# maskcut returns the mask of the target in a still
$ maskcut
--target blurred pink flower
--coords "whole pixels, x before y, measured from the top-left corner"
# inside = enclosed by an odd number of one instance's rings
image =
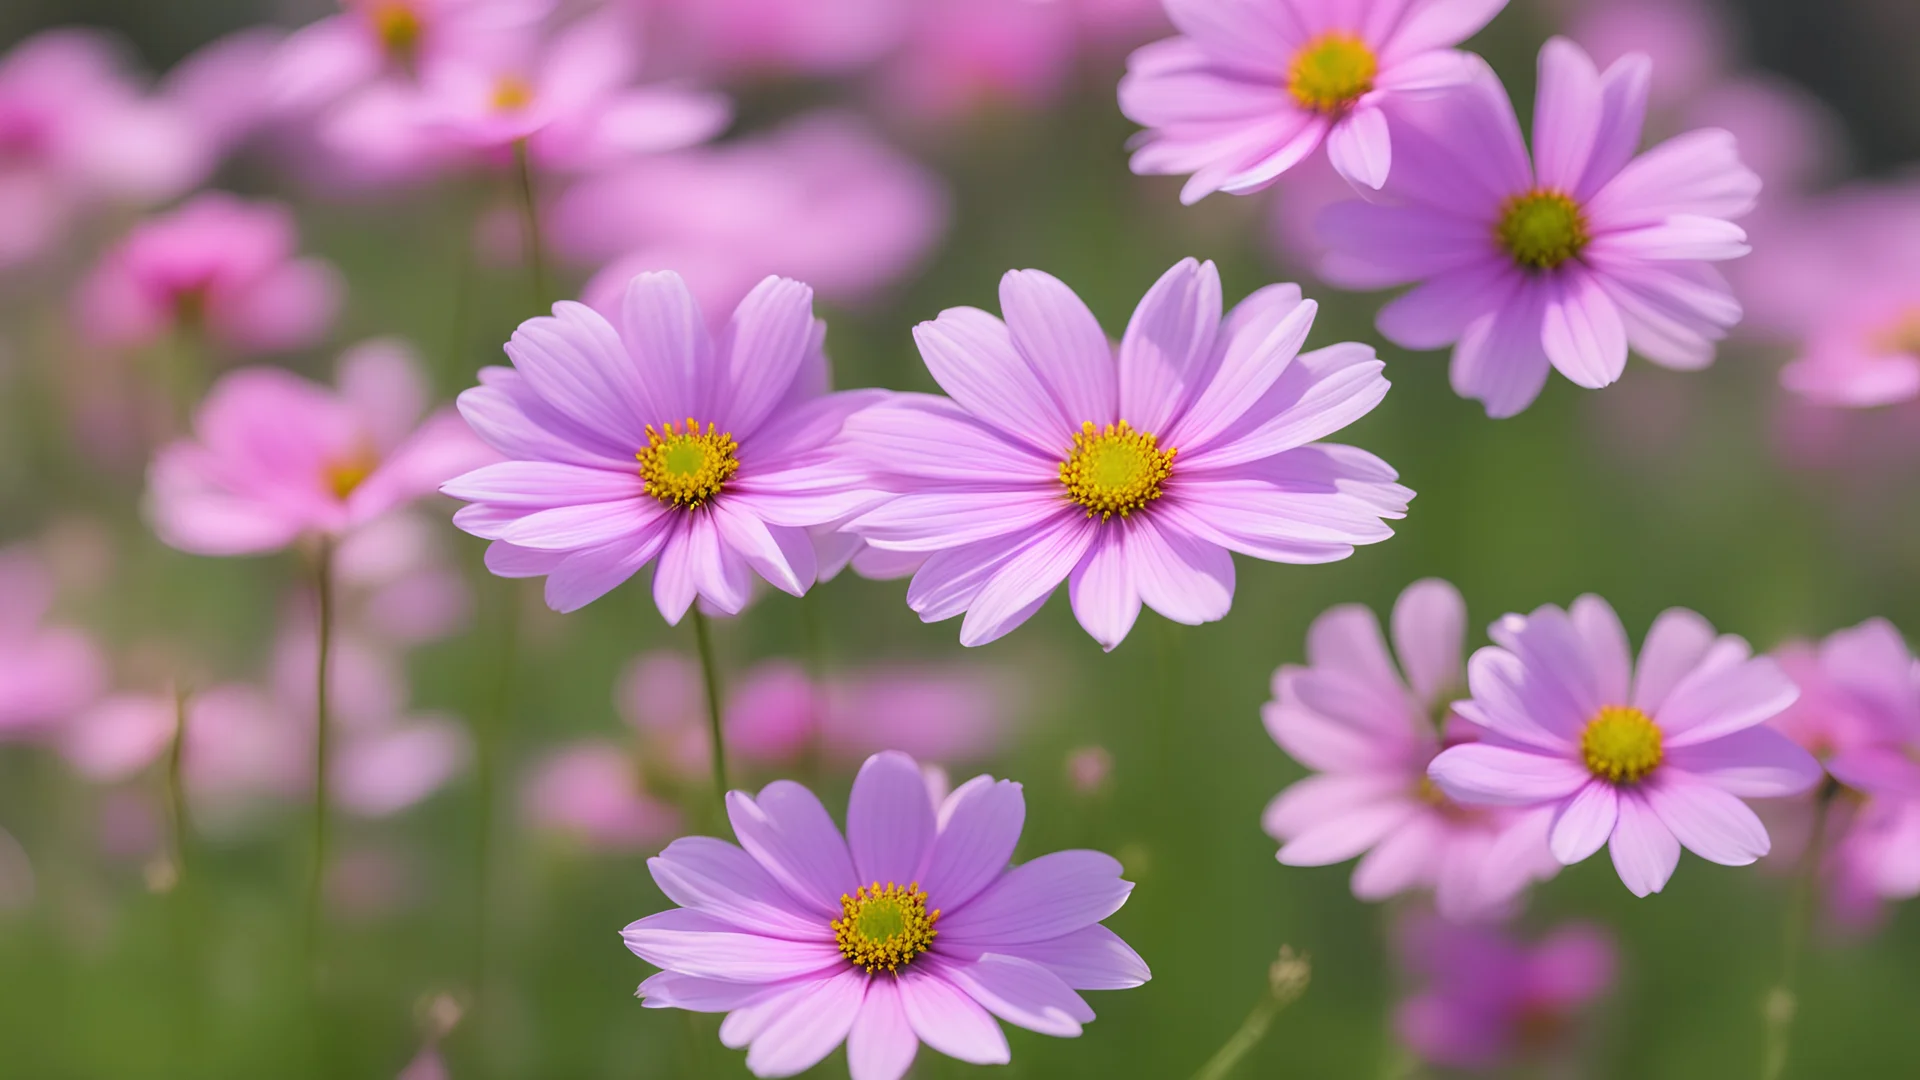
[[[1104,791],[1111,776],[1113,764],[1112,756],[1105,748],[1098,746],[1085,746],[1070,751],[1066,760],[1066,772],[1070,786],[1080,795],[1092,795]]]
[[[923,119],[945,119],[985,104],[1002,103],[1031,107],[1047,104],[1061,92],[1073,69],[1078,35],[1075,0],[922,0],[915,8],[910,27],[899,47],[890,53],[878,76],[876,103]]]
[[[680,814],[672,805],[647,794],[635,756],[610,741],[590,740],[570,744],[551,753],[529,775],[522,794],[522,812],[532,827],[575,836],[594,849],[621,852],[654,848],[681,829]]]
[[[727,312],[768,273],[810,282],[822,299],[841,305],[859,305],[910,274],[929,253],[946,228],[949,198],[936,175],[887,146],[859,121],[838,112],[801,117],[776,131],[590,178],[571,189],[558,203],[551,218],[555,250],[580,263],[606,263],[582,293],[585,302],[611,317],[633,275],[650,270],[675,270],[685,278],[706,312]]]
[[[897,45],[911,21],[915,5],[893,0],[629,0],[630,5],[647,13],[650,32],[658,36],[659,50],[689,71],[705,74],[717,71],[745,76],[775,74],[835,75],[848,73],[872,64]]]
[[[667,622],[677,624],[697,597],[717,612],[736,614],[748,603],[755,576],[794,596],[813,586],[818,568],[809,529],[842,520],[873,502],[860,471],[838,447],[846,417],[873,403],[882,391],[830,392],[823,323],[814,316],[812,289],[797,281],[769,276],[747,296],[716,335],[680,276],[663,271],[636,276],[625,293],[618,327],[590,308],[569,301],[553,305],[553,315],[524,321],[505,347],[514,367],[483,370],[482,385],[462,393],[459,408],[475,431],[509,459],[445,482],[442,491],[471,503],[453,516],[461,529],[491,541],[486,564],[501,577],[546,577],[546,601],[555,611],[572,612],[608,593],[657,558],[652,584],[656,605]]]
[[[1915,756],[1920,749],[1920,665],[1898,630],[1885,620],[1877,618],[1831,635],[1820,645],[1817,670],[1800,664],[1800,676],[1814,687],[1815,703],[1810,709],[1784,719],[1780,726],[1799,741],[1821,752],[1828,772],[1839,782],[1864,793],[1910,799],[1920,798],[1920,763]]]
[[[1218,190],[1240,195],[1260,191],[1325,144],[1333,166],[1354,185],[1377,190],[1387,181],[1394,153],[1384,108],[1400,98],[1425,94],[1472,79],[1475,68],[1454,46],[1475,34],[1506,6],[1504,0],[1343,0],[1166,0],[1167,12],[1181,34],[1135,51],[1118,89],[1121,111],[1146,129],[1133,142],[1132,170],[1138,174],[1191,174],[1179,197],[1188,205]]]
[[[126,72],[115,44],[104,36],[88,30],[64,29],[44,32],[22,42],[0,58],[0,269],[32,259],[58,243],[79,214],[99,204],[149,205],[170,199],[198,182],[212,166],[207,144],[177,107],[146,95]]]
[[[335,551],[335,575],[344,612],[342,622],[368,638],[388,646],[415,647],[451,636],[467,626],[473,605],[471,587],[444,547],[447,534],[441,524],[415,512],[395,512],[375,520],[345,537]]]
[[[336,391],[275,368],[248,368],[221,377],[195,416],[196,440],[182,440],[159,450],[150,469],[146,510],[160,539],[177,548],[204,556],[271,552],[309,534],[338,537],[432,491],[454,475],[494,458],[449,408],[419,419],[429,402],[426,382],[412,353],[392,341],[374,341],[352,349],[340,358]]]
[[[188,698],[186,740],[182,748],[182,775],[193,810],[225,822],[241,817],[259,803],[291,798],[311,784],[300,731],[269,699],[256,688],[240,684],[222,684],[196,692]],[[61,751],[81,776],[100,784],[119,784],[163,759],[170,746],[176,729],[176,702],[170,694],[119,694],[107,699],[75,720],[61,738]]]
[[[1282,666],[1273,677],[1274,698],[1262,710],[1268,732],[1291,756],[1318,772],[1276,795],[1263,814],[1263,828],[1282,843],[1277,858],[1289,866],[1324,866],[1365,854],[1353,874],[1354,895],[1373,902],[1413,889],[1429,889],[1447,919],[1473,919],[1505,914],[1528,884],[1554,876],[1560,868],[1546,845],[1550,814],[1463,806],[1451,801],[1426,778],[1427,766],[1443,746],[1479,740],[1485,732],[1453,715],[1448,702],[1464,685],[1465,602],[1448,582],[1428,578],[1408,586],[1395,605],[1391,622],[1397,667],[1372,611],[1360,605],[1339,605],[1316,618],[1308,634],[1308,667]]]
[[[1736,28],[1716,0],[1609,0],[1584,4],[1566,26],[1566,35],[1583,47],[1600,68],[1634,54],[1644,55],[1652,62],[1648,101],[1657,109],[1683,104],[1711,86],[1732,67],[1739,45]]]
[[[254,27],[237,31],[199,48],[176,65],[161,82],[160,95],[187,118],[212,155],[223,156],[261,129],[274,116],[268,88],[273,65],[285,36],[278,28]]]
[[[91,638],[79,630],[45,624],[55,597],[55,581],[41,561],[23,546],[0,548],[0,740],[38,736],[54,730],[95,699],[104,687],[104,664]]]
[[[74,316],[81,334],[96,345],[125,348],[150,345],[173,333],[204,334],[213,345],[243,355],[299,349],[316,343],[326,332],[341,304],[345,282],[331,265],[319,259],[299,257],[295,222],[289,210],[276,203],[244,201],[222,192],[210,192],[138,225],[102,258],[75,295]]]
[[[1616,950],[1607,932],[1578,924],[1563,926],[1532,945],[1496,929],[1415,917],[1402,926],[1395,940],[1402,964],[1420,988],[1397,1008],[1394,1026],[1400,1038],[1425,1061],[1442,1067],[1483,1070],[1520,1062],[1536,1062],[1566,1053],[1576,1039],[1579,1014],[1612,989],[1616,975]]]
[[[1623,884],[1638,897],[1662,890],[1676,868],[1682,847],[1721,865],[1748,865],[1771,850],[1769,834],[1745,799],[1789,797],[1811,789],[1822,778],[1818,761],[1766,723],[1796,701],[1798,689],[1772,659],[1752,657],[1748,643],[1734,635],[1717,635],[1703,617],[1673,608],[1654,620],[1636,663],[1615,610],[1598,596],[1585,595],[1566,610],[1550,605],[1501,618],[1488,632],[1495,643],[1475,653],[1468,667],[1472,699],[1454,703],[1455,712],[1491,733],[1486,741],[1447,748],[1429,766],[1428,774],[1449,797],[1465,803],[1551,809],[1550,850],[1564,866],[1580,862],[1607,846]]]

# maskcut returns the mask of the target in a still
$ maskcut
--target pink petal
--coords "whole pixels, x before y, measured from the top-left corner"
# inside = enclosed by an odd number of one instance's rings
[[[841,897],[855,892],[858,881],[847,847],[823,806],[807,788],[790,781],[777,781],[763,788],[756,799],[742,792],[730,792],[727,797],[729,820],[743,848],[792,894],[815,913],[838,919],[842,913]]]
[[[1099,532],[1099,524],[1076,513],[1063,512],[1052,521],[1038,527],[1039,535],[1000,566],[975,598],[967,611],[960,633],[961,644],[971,647],[985,644],[1005,635],[1026,620],[1079,562]]]
[[[1656,715],[1675,686],[1696,668],[1716,639],[1712,626],[1701,615],[1685,609],[1673,608],[1665,611],[1655,619],[1642,646],[1631,696],[1632,705],[1651,715]]]
[[[1599,697],[1606,702],[1617,703],[1627,701],[1632,673],[1632,659],[1626,632],[1613,608],[1603,599],[1590,593],[1577,597],[1569,610],[1569,618],[1585,645],[1585,654],[1593,667]]]
[[[1044,855],[1010,870],[958,911],[944,912],[940,925],[941,941],[961,945],[973,944],[985,947],[1043,941],[1076,931],[1105,919],[1123,905],[1133,885],[1119,877],[1123,870],[1117,860],[1096,851],[1068,850]]]
[[[1258,400],[1244,403],[1244,409],[1205,446],[1184,446],[1181,462],[1188,474],[1270,459],[1337,432],[1368,414],[1384,398],[1389,386],[1382,374],[1384,366],[1368,345],[1341,343],[1296,356]]]
[[[1547,291],[1523,282],[1498,310],[1479,317],[1467,326],[1453,352],[1449,378],[1456,394],[1481,401],[1490,417],[1503,418],[1518,414],[1534,402],[1543,387],[1551,364],[1543,344],[1542,331]]]
[[[1549,292],[1542,324],[1542,345],[1550,363],[1571,381],[1585,388],[1601,388],[1619,380],[1627,360],[1627,341],[1625,325],[1619,307],[1590,275],[1563,275]]]
[[[1804,793],[1819,782],[1823,774],[1819,761],[1784,735],[1766,727],[1753,727],[1702,743],[1668,748],[1664,765],[1682,771],[1732,795],[1745,798],[1778,798]]]
[[[1642,792],[1630,790],[1621,794],[1618,807],[1618,819],[1610,845],[1612,861],[1622,881],[1634,895],[1641,897],[1661,891],[1677,866],[1681,844],[1648,804]]]
[[[1287,370],[1311,329],[1318,308],[1315,302],[1302,300],[1289,308],[1277,303],[1265,306],[1259,315],[1242,326],[1227,340],[1223,357],[1196,400],[1165,434],[1167,444],[1195,454],[1249,411]]]
[[[858,517],[850,527],[870,544],[889,550],[923,552],[943,551],[982,541],[1005,537],[1012,544],[1023,537],[1058,525],[1066,516],[1075,515],[1079,509],[1064,500],[1057,477],[1049,487],[1033,486],[981,491],[927,491],[900,495]]]
[[[1123,531],[1128,526],[1122,525],[1101,530],[1090,551],[1072,570],[1069,580],[1070,600],[1079,624],[1109,653],[1124,640],[1139,615],[1142,601],[1135,582],[1135,573],[1129,563]]]
[[[792,386],[815,333],[812,289],[803,283],[776,276],[766,277],[739,303],[713,350],[724,367],[716,417],[708,416],[743,442],[758,430]]]
[[[1209,53],[1235,69],[1249,74],[1282,77],[1291,54],[1307,39],[1309,32],[1289,5],[1241,0],[1171,0],[1166,4],[1168,17],[1182,33],[1196,39]]]
[[[802,911],[802,906],[754,858],[730,843],[707,837],[686,837],[675,840],[658,856],[647,861],[650,873],[668,899],[684,908],[697,911],[746,930],[792,940],[832,940],[832,930],[815,914]]]
[[[1572,865],[1584,860],[1608,842],[1618,819],[1620,798],[1618,790],[1611,784],[1599,779],[1591,780],[1558,808],[1548,837],[1552,853],[1563,865]]]
[[[1414,0],[1382,50],[1382,59],[1390,63],[1428,50],[1453,46],[1473,36],[1506,6],[1507,0]]]
[[[990,1015],[970,997],[939,976],[914,965],[900,973],[897,984],[906,1017],[919,1039],[938,1052],[971,1064],[1006,1064],[1010,1059],[1010,1052],[1003,1033]]]
[[[1487,744],[1464,744],[1444,750],[1428,765],[1428,775],[1453,799],[1468,803],[1498,805],[1525,805],[1568,798],[1584,787],[1591,778],[1583,765],[1566,757],[1517,748]]]
[[[1150,515],[1139,515],[1125,532],[1126,566],[1141,600],[1168,619],[1186,625],[1198,625],[1224,618],[1230,609],[1236,579],[1231,555],[1222,547],[1163,527]]]
[[[462,391],[457,402],[461,416],[482,440],[509,459],[559,462],[618,471],[630,468],[638,447],[629,447],[624,441],[610,440],[577,423],[545,403],[522,374],[513,368],[489,367],[478,373],[482,385]]]
[[[1399,595],[1391,616],[1392,637],[1399,662],[1416,697],[1426,703],[1438,702],[1442,695],[1460,688],[1464,677],[1464,637],[1466,617],[1466,604],[1457,589],[1442,579],[1430,578],[1414,582]]]
[[[801,529],[782,526],[769,526],[740,501],[721,498],[711,506],[711,517],[722,542],[745,560],[766,581],[790,595],[801,596],[814,584],[816,574],[815,554],[811,541]]]
[[[637,419],[646,423],[684,422],[689,419],[718,422],[721,372],[713,360],[713,349],[701,309],[682,278],[669,270],[637,274],[628,284],[621,300],[619,338],[629,359],[627,379],[639,388],[630,405]]]
[[[489,538],[503,540],[520,547],[548,550],[572,550],[603,545],[625,538],[637,538],[655,532],[670,512],[656,499],[640,496],[605,502],[585,503],[535,511],[507,525]]]
[[[1401,769],[1379,768],[1365,772],[1313,775],[1289,785],[1270,801],[1262,816],[1262,828],[1276,840],[1289,841],[1321,826],[1353,818],[1384,804],[1405,802],[1411,784]]]
[[[1363,901],[1376,902],[1430,882],[1439,860],[1445,850],[1443,833],[1435,820],[1426,815],[1416,815],[1373,847],[1360,861],[1353,874],[1351,887],[1355,897]]]
[[[1043,455],[1056,455],[1071,444],[1071,435],[1079,430],[1078,422],[1067,417],[1058,402],[1016,347],[1008,326],[992,315],[974,308],[954,308],[945,310],[935,321],[918,324],[913,335],[930,374],[945,392],[977,419]]]
[[[1329,160],[1340,175],[1356,185],[1377,190],[1385,184],[1391,165],[1391,145],[1386,117],[1378,107],[1363,103],[1330,128],[1327,140]]]
[[[1569,192],[1579,202],[1586,203],[1630,161],[1640,147],[1653,64],[1645,55],[1629,54],[1612,63],[1601,77],[1601,115],[1585,170],[1577,183]]]
[[[1735,866],[1748,865],[1771,850],[1765,826],[1747,805],[1731,794],[1677,772],[1664,769],[1641,789],[1652,809],[1683,846],[1711,862]]]
[[[1360,604],[1343,604],[1329,609],[1316,617],[1308,630],[1305,650],[1308,661],[1314,668],[1338,672],[1365,686],[1398,688],[1399,674],[1390,655],[1378,621],[1372,610]]]
[[[1576,191],[1588,165],[1603,118],[1601,79],[1590,58],[1576,45],[1561,36],[1548,40],[1538,56],[1538,90],[1533,127],[1536,180],[1541,186],[1566,192]]]
[[[505,347],[514,367],[544,404],[611,445],[638,449],[647,445],[645,425],[672,417],[650,408],[650,395],[617,332],[598,313],[574,302],[556,303],[553,316],[530,319],[520,325]]]
[[[1097,427],[1117,421],[1118,396],[1114,356],[1105,334],[1080,297],[1058,279],[1039,270],[1015,270],[1003,276],[1000,287],[1001,307],[1014,344],[1055,396],[1070,423],[1093,422]]]
[[[864,971],[849,968],[824,981],[807,994],[795,996],[784,1012],[753,1037],[747,1057],[747,1069],[762,1077],[791,1076],[809,1069],[846,1040],[861,1006],[870,979]]]
[[[1798,689],[1772,659],[1761,657],[1714,671],[1701,668],[1674,688],[1654,718],[1664,733],[1667,747],[1673,748],[1704,743],[1760,724],[1785,710],[1798,698]]]
[[[1027,1029],[1058,1037],[1078,1037],[1082,1024],[1094,1020],[1093,1010],[1057,975],[1042,965],[1020,957],[991,953],[971,962],[941,961],[938,974],[1001,1019]]]
[[[930,906],[949,912],[961,908],[1007,869],[1024,824],[1024,798],[1020,784],[981,776],[969,781],[950,795],[941,812],[941,825],[921,881],[927,892]]]
[[[706,915],[680,909],[672,909],[631,923],[621,933],[628,948],[647,962],[666,969],[700,977],[749,982],[788,979],[845,966],[844,959],[832,942],[798,942],[747,932]]]
[[[936,552],[930,557],[909,553],[926,561],[914,572],[907,596],[909,607],[927,622],[943,621],[965,611],[997,572],[1024,549],[1017,538],[996,539]]]
[[[1075,990],[1111,990],[1138,987],[1151,979],[1150,969],[1133,949],[1106,927],[1097,924],[1056,938],[1017,945],[995,945],[993,950],[1034,961],[1050,969]]]
[[[1658,224],[1641,226],[1596,237],[1585,253],[1596,262],[1607,263],[1635,260],[1670,261],[1719,261],[1741,257],[1750,252],[1746,232],[1737,225],[1720,219],[1688,214],[1673,214]]]
[[[1014,482],[1008,485],[1035,484],[1058,483],[1059,456],[1071,446],[1069,440],[1052,449],[1052,456],[1037,454],[1029,444],[1013,440],[974,418],[953,402],[926,395],[902,394],[849,418],[845,429],[849,445],[876,472],[919,479],[975,483],[987,476]]]
[[[1354,809],[1342,817],[1323,821],[1303,829],[1281,847],[1276,857],[1284,866],[1321,866],[1345,861],[1366,851],[1403,826],[1420,811],[1418,805],[1403,793]],[[1276,804],[1269,809],[1268,817],[1270,822],[1283,817],[1286,809]]]
[[[847,840],[860,884],[917,884],[935,839],[934,809],[918,765],[907,755],[891,750],[868,757],[854,781],[847,814]]]
[[[1189,257],[1168,270],[1145,294],[1131,317],[1118,351],[1118,391],[1121,416],[1143,432],[1163,432],[1198,388],[1201,374],[1209,360],[1221,322],[1221,288],[1217,270],[1212,262],[1198,263]]]
[[[1328,249],[1320,267],[1322,278],[1349,289],[1375,289],[1425,280],[1474,267],[1486,261],[1491,245],[1489,224],[1477,218],[1443,212],[1424,205],[1343,201],[1327,206],[1314,220],[1314,233]]]
[[[911,1066],[920,1043],[908,1020],[897,981],[889,978],[868,979],[866,995],[853,1022],[847,1041],[848,1064],[851,1080],[900,1080]]]
[[[576,504],[612,502],[640,497],[645,491],[637,470],[621,472],[551,462],[516,460],[486,465],[441,484],[441,492],[458,499],[504,506],[544,509]]]
[[[1630,162],[1587,203],[1586,210],[1596,229],[1607,231],[1658,223],[1677,213],[1724,219],[1737,218],[1752,208],[1760,189],[1760,179],[1740,163],[1734,137],[1722,130],[1704,129],[1672,138]]]

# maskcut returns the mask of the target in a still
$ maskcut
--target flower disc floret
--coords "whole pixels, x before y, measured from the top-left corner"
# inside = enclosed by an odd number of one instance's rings
[[[330,462],[324,468],[325,484],[337,499],[344,501],[354,493],[379,466],[378,456],[369,450]]]
[[[1084,422],[1060,468],[1060,477],[1071,501],[1087,509],[1087,517],[1126,517],[1162,496],[1161,485],[1169,476],[1177,449],[1159,450],[1156,435],[1134,430],[1126,420],[1099,429],[1091,422]]]
[[[736,456],[738,444],[729,433],[719,432],[714,422],[707,423],[704,431],[694,418],[688,417],[683,431],[670,421],[657,430],[652,424],[647,426],[648,446],[636,453],[645,491],[665,505],[690,510],[702,507],[718,495],[740,466]]]
[[[424,28],[419,15],[409,4],[398,0],[390,0],[374,6],[369,15],[374,32],[385,52],[395,60],[410,63],[416,54]]]
[[[509,74],[501,77],[495,82],[490,99],[492,107],[499,112],[516,112],[524,109],[532,103],[534,96],[534,88],[528,80],[518,75]]]
[[[831,922],[839,950],[848,960],[871,974],[883,971],[895,973],[930,947],[938,932],[935,926],[941,912],[937,909],[929,913],[926,908],[927,894],[914,882],[903,889],[890,881],[884,888],[877,882],[859,888],[853,896],[842,894],[843,917]]]
[[[1350,32],[1332,31],[1311,39],[1298,50],[1289,65],[1287,75],[1287,90],[1303,108],[1323,113],[1339,113],[1373,88],[1379,65],[1377,56],[1364,40]]]
[[[1617,784],[1636,784],[1661,764],[1664,756],[1661,729],[1640,709],[1623,706],[1604,706],[1586,726],[1580,738],[1580,749],[1583,761],[1594,775]]]
[[[1495,231],[1498,243],[1519,265],[1537,270],[1551,270],[1580,255],[1592,237],[1582,209],[1567,194],[1550,190],[1534,190],[1508,198],[1501,208]]]

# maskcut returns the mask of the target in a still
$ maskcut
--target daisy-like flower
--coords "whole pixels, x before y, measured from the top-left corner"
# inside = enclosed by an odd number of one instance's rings
[[[1409,585],[1393,608],[1392,626],[1397,668],[1373,612],[1359,604],[1336,607],[1317,617],[1308,634],[1308,667],[1284,666],[1274,674],[1274,699],[1262,709],[1267,731],[1283,749],[1318,773],[1283,790],[1269,805],[1262,821],[1267,832],[1284,843],[1277,856],[1284,865],[1324,866],[1365,853],[1353,875],[1352,890],[1362,900],[1377,901],[1415,888],[1431,889],[1441,913],[1453,920],[1502,914],[1528,882],[1552,876],[1560,868],[1546,846],[1550,812],[1462,806],[1452,801],[1426,777],[1427,766],[1444,745],[1475,741],[1482,735],[1475,726],[1452,715],[1448,702],[1464,684],[1465,603],[1451,584],[1433,578]]]
[[[195,416],[195,436],[160,449],[149,471],[147,511],[156,532],[170,546],[204,556],[256,554],[280,549],[307,535],[338,537],[432,491],[447,479],[493,457],[447,409],[420,418],[429,398],[424,378],[410,354],[391,343],[373,342],[346,353],[339,362],[339,390],[329,389],[279,369],[251,368],[232,372],[217,382]]]
[[[1569,866],[1608,846],[1622,882],[1639,897],[1661,890],[1677,866],[1681,846],[1722,865],[1748,865],[1771,849],[1767,829],[1742,799],[1792,796],[1811,788],[1822,776],[1818,761],[1765,723],[1793,703],[1799,692],[1772,659],[1752,657],[1748,643],[1734,635],[1717,635],[1699,614],[1675,608],[1656,618],[1635,665],[1619,618],[1604,600],[1587,594],[1566,610],[1548,604],[1525,616],[1508,614],[1489,630],[1495,644],[1477,651],[1468,665],[1471,700],[1455,703],[1456,712],[1489,732],[1484,742],[1448,748],[1432,761],[1428,774],[1448,796],[1465,803],[1553,808],[1549,842],[1555,858]]]
[[[757,1077],[790,1076],[808,1069],[845,1041],[853,1080],[896,1080],[906,1074],[921,1045],[974,1064],[1005,1064],[1011,1051],[994,1017],[1043,1034],[1076,1037],[1095,1014],[1077,991],[1134,988],[1151,978],[1146,964],[1102,922],[1123,905],[1132,887],[1113,858],[1095,851],[1060,851],[1009,867],[1025,818],[1021,785],[981,775],[937,801],[914,759],[890,750],[867,759],[852,787],[845,840],[818,800],[800,784],[778,780],[753,797],[735,790],[726,799],[740,847],[704,836],[679,839],[648,864],[656,883],[680,907],[638,920],[622,932],[629,950],[663,970],[639,986],[646,1007],[728,1013],[719,1035],[729,1048],[748,1047],[746,1065]]]
[[[1388,178],[1394,152],[1383,107],[1398,98],[1453,86],[1473,76],[1468,55],[1451,48],[1480,30],[1507,4],[1502,0],[1164,0],[1168,14],[1181,34],[1135,51],[1119,88],[1120,107],[1128,118],[1144,126],[1131,166],[1137,174],[1191,174],[1180,200],[1189,205],[1217,190],[1244,195],[1266,188],[1325,143],[1333,166],[1352,183],[1377,190]]]
[[[1740,163],[1732,135],[1710,128],[1678,136],[1636,157],[1645,115],[1650,66],[1643,56],[1628,56],[1599,74],[1585,53],[1565,39],[1553,39],[1541,50],[1531,163],[1512,105],[1496,75],[1480,60],[1475,79],[1430,101],[1409,103],[1394,113],[1393,135],[1399,164],[1375,201],[1337,203],[1317,223],[1328,249],[1322,276],[1345,287],[1369,289],[1420,283],[1382,309],[1377,322],[1381,334],[1409,349],[1453,346],[1451,377],[1456,393],[1482,401],[1490,417],[1514,416],[1537,398],[1551,366],[1586,389],[1607,386],[1622,374],[1629,347],[1662,366],[1691,370],[1711,363],[1716,343],[1743,313],[1713,263],[1746,254],[1745,233],[1730,221],[1753,207],[1761,181]]]
[[[681,277],[671,272],[639,274],[627,286],[617,327],[592,309],[570,301],[522,324],[505,347],[514,368],[488,368],[459,401],[461,412],[479,435],[509,460],[457,477],[441,490],[472,503],[453,517],[460,529],[492,541],[487,566],[502,577],[547,576],[546,600],[556,611],[574,611],[611,590],[658,557],[653,595],[664,618],[677,624],[697,596],[719,612],[738,613],[749,601],[754,574],[795,596],[813,585],[818,563],[808,529],[841,522],[873,502],[862,475],[836,446],[847,417],[877,400],[879,392],[829,393],[823,323],[812,315],[812,289],[789,279],[768,277],[743,300],[715,339]]]
[[[1347,342],[1299,355],[1317,309],[1293,284],[1263,287],[1223,318],[1215,265],[1187,259],[1168,270],[1140,302],[1116,352],[1084,303],[1064,283],[1038,270],[1010,271],[1000,283],[1004,321],[976,308],[953,308],[916,328],[915,338],[931,374],[952,399],[904,393],[848,422],[849,440],[892,499],[849,526],[876,549],[930,555],[914,576],[907,602],[928,623],[966,613],[959,639],[970,647],[997,639],[1028,619],[1065,579],[1079,623],[1109,651],[1125,638],[1144,603],[1175,622],[1198,624],[1223,618],[1232,604],[1233,552],[1286,563],[1333,562],[1392,534],[1383,519],[1402,517],[1412,494],[1380,458],[1353,447],[1315,442],[1367,414],[1389,388],[1371,347]]]

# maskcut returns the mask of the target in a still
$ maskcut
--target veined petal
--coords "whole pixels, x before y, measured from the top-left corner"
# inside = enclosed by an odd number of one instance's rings
[[[1117,422],[1118,393],[1115,360],[1108,339],[1083,301],[1060,280],[1039,270],[1010,271],[1001,279],[1000,294],[1002,309],[1013,343],[1056,397],[1070,423],[1091,422],[1098,426]]]

